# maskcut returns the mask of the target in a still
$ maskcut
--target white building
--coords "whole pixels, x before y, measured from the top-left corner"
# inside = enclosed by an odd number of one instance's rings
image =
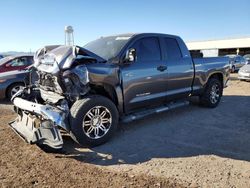
[[[188,42],[186,43],[190,51],[195,52],[202,52],[205,58],[206,57],[217,56],[221,56],[229,54],[237,54],[241,55],[250,54],[250,37],[242,37],[240,38],[232,38],[216,40],[196,41],[192,42]]]

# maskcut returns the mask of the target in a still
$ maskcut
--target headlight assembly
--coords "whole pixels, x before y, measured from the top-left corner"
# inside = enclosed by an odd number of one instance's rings
[[[64,81],[67,83],[71,77],[77,76],[82,85],[87,85],[89,81],[89,76],[88,71],[85,65],[79,65],[74,68],[70,70],[68,70],[63,73]]]

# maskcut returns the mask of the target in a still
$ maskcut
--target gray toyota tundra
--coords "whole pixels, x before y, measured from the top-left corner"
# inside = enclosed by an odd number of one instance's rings
[[[14,110],[19,116],[9,125],[29,143],[33,143],[57,150],[63,148],[63,140],[61,134],[61,130],[67,133],[77,142],[82,145],[91,147],[99,145],[110,139],[115,132],[119,122],[130,122],[149,115],[188,105],[190,96],[199,96],[200,102],[203,106],[213,108],[218,105],[228,81],[230,72],[229,61],[228,57],[204,58],[192,58],[184,42],[180,37],[166,34],[144,33],[140,34],[127,34],[100,38],[87,44],[83,47],[75,46],[47,46],[37,51],[34,57],[33,69],[40,76],[36,84],[31,84],[13,96]]]

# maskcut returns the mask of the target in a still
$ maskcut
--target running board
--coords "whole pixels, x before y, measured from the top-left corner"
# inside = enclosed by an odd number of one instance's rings
[[[189,101],[180,101],[176,102],[167,104],[164,105],[159,107],[138,112],[125,116],[121,118],[121,122],[126,123],[136,120],[141,119],[145,117],[150,115],[159,113],[167,111],[181,107],[189,105]]]

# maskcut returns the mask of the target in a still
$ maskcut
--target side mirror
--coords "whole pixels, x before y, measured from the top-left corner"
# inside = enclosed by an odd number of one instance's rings
[[[125,62],[134,62],[135,60],[136,54],[136,50],[134,48],[130,48],[132,49],[127,50],[125,58]]]

